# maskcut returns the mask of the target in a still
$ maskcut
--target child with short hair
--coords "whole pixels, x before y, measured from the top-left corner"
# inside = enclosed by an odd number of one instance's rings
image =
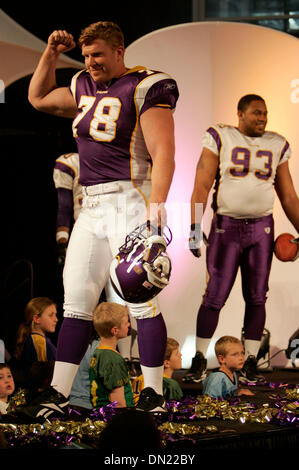
[[[117,402],[116,407],[129,407],[134,406],[132,389],[130,381],[129,371],[125,361],[121,355],[116,349],[118,340],[127,336],[129,324],[128,315],[128,309],[123,305],[111,302],[101,302],[94,311],[93,320],[94,327],[100,338],[100,343],[94,352],[90,362],[89,370],[91,402],[94,408],[105,406],[113,402]]]
[[[15,390],[15,385],[12,373],[11,372],[10,367],[6,364],[1,362],[0,367],[0,414],[7,414],[7,408],[9,403],[9,399],[10,395],[12,395]]]
[[[182,356],[179,350],[179,343],[175,339],[171,338],[167,338],[165,355],[164,356],[164,362],[163,385],[163,395],[166,400],[174,399],[179,400],[184,395],[178,382],[172,378],[174,371],[180,369],[182,366]],[[134,402],[137,403],[139,398],[140,394],[144,387],[144,380],[142,374],[135,379],[134,378],[132,385],[134,396]]]
[[[183,394],[182,390],[178,382],[172,378],[173,372],[182,368],[182,355],[179,349],[179,343],[175,339],[171,338],[167,338],[166,349],[164,360],[163,390],[163,395],[166,400],[174,399],[178,400],[182,398]]]
[[[209,395],[213,398],[228,398],[233,396],[248,395],[253,395],[255,394],[248,389],[239,389],[238,378],[236,371],[242,369],[245,359],[244,349],[242,343],[239,339],[232,336],[222,336],[215,344],[215,352],[220,366],[217,372],[212,372],[203,382],[203,394]]]

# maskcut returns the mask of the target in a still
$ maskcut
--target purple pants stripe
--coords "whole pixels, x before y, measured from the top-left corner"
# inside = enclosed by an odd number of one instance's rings
[[[254,219],[235,219],[217,214],[213,219],[208,242],[207,255],[207,268],[209,276],[207,287],[203,299],[202,305],[199,310],[197,320],[197,336],[205,338],[212,337],[218,323],[219,313],[226,301],[232,289],[239,267],[241,271],[243,296],[246,304],[246,309],[244,325],[246,339],[260,339],[262,334],[265,321],[265,312],[266,294],[268,290],[268,283],[272,260],[274,236],[274,225],[272,215]]]
[[[87,349],[92,333],[92,322],[80,319],[64,318],[61,328],[60,328],[57,346],[56,359],[58,361],[66,362],[76,364],[80,364],[81,361]]]
[[[160,314],[153,318],[137,319],[137,332],[138,346],[141,366],[142,365],[149,367],[158,367],[163,365],[166,347],[167,334],[166,327],[162,314]]]

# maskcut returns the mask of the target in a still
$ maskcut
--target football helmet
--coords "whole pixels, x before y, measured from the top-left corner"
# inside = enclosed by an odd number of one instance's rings
[[[130,234],[126,236],[125,242],[119,249],[110,266],[110,277],[111,283],[116,293],[124,300],[130,303],[142,303],[151,299],[159,293],[162,289],[168,285],[171,271],[171,262],[165,250],[173,238],[169,228],[166,226],[162,236],[161,232],[161,228],[154,227],[146,223],[133,230]]]

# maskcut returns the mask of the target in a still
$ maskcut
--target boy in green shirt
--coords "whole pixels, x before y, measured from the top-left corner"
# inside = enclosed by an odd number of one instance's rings
[[[164,359],[163,386],[163,395],[166,401],[172,399],[178,400],[183,397],[183,393],[179,383],[175,380],[171,378],[175,370],[181,369],[182,365],[182,356],[179,350],[179,343],[175,339],[171,338],[167,338],[166,349]],[[133,380],[132,385],[134,397],[134,402],[138,404],[139,397],[141,392],[144,387],[143,375],[141,375]]]
[[[129,324],[128,309],[124,306],[116,303],[108,302],[103,302],[97,306],[93,316],[93,321],[94,327],[100,338],[100,344],[95,351],[91,359],[89,368],[91,401],[93,408],[99,408],[113,402],[117,402],[116,407],[130,407],[134,406],[133,396],[129,373],[126,363],[122,356],[117,352],[116,347],[118,340],[127,336]]]

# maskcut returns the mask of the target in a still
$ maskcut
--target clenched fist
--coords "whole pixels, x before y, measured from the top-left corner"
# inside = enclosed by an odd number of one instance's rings
[[[64,30],[57,30],[53,32],[52,32],[48,39],[48,46],[54,49],[58,53],[64,53],[72,49],[76,46],[76,44],[72,35],[66,31]]]

